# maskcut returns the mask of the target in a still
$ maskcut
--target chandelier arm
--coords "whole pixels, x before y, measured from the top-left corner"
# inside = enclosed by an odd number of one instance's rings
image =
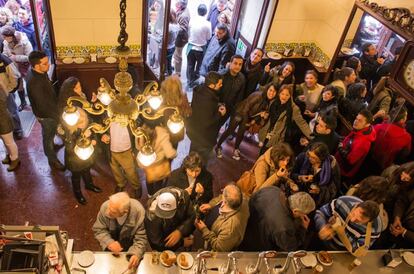
[[[146,103],[147,101],[147,97],[145,95],[141,94],[137,94],[134,99],[134,101],[138,104],[136,105],[140,106]]]
[[[158,89],[158,83],[154,81],[151,82],[146,86],[144,90],[143,95],[147,96],[150,95],[150,94],[152,90],[157,91]]]
[[[143,109],[140,113],[145,119],[151,120],[155,120],[165,116],[164,113],[165,110],[171,109],[175,111],[172,115],[176,114],[180,114],[179,113],[178,107],[174,106],[163,106],[162,108],[158,110],[154,113],[152,113],[152,109],[149,107]]]
[[[142,127],[137,127],[135,121],[131,119],[130,121],[129,119],[129,126],[133,135],[138,138],[143,137],[145,141],[145,144],[149,143],[149,138],[147,134],[143,131]]]
[[[92,104],[84,98],[79,96],[72,96],[67,99],[67,106],[69,107],[73,107],[73,102],[78,102],[82,104],[81,108],[88,112],[89,113],[95,115],[99,115],[104,113],[106,109],[106,108],[103,104],[99,103]]]
[[[88,131],[92,131],[95,133],[103,134],[104,133],[110,128],[110,121],[109,123],[105,123],[104,125],[95,122],[93,123],[92,123],[86,128],[82,131],[82,138],[86,138],[88,137],[84,134]]]

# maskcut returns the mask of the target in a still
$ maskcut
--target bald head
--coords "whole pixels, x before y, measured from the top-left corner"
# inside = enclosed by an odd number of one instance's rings
[[[231,209],[235,210],[239,209],[243,198],[242,193],[239,187],[235,185],[231,184],[230,184],[226,186],[223,191],[223,197],[227,204]]]
[[[109,201],[107,211],[107,215],[111,218],[117,218],[122,216],[126,213],[128,212],[130,205],[130,198],[127,192],[120,192],[115,194],[114,194],[109,197]]]

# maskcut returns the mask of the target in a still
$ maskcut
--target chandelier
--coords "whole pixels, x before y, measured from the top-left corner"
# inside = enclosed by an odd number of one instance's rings
[[[184,123],[177,107],[173,106],[162,106],[163,99],[159,91],[157,82],[152,82],[146,86],[143,93],[132,98],[129,92],[133,85],[132,77],[127,71],[128,65],[127,58],[130,53],[129,47],[125,45],[128,39],[128,35],[126,32],[126,0],[120,0],[120,32],[118,38],[119,46],[115,49],[119,59],[119,72],[115,74],[114,83],[114,90],[104,78],[100,78],[100,87],[97,94],[98,102],[92,103],[79,96],[73,96],[68,98],[66,106],[62,115],[63,120],[72,127],[78,123],[80,116],[79,107],[74,105],[74,102],[79,102],[83,110],[92,115],[101,115],[106,113],[106,118],[104,118],[102,124],[94,122],[90,124],[82,131],[81,136],[77,141],[74,150],[75,154],[82,160],[88,159],[94,152],[94,148],[87,132],[104,133],[110,128],[112,122],[115,122],[124,127],[128,127],[134,136],[144,138],[145,143],[138,153],[137,159],[142,165],[147,166],[151,165],[156,159],[155,153],[151,145],[151,141],[149,137],[138,123],[137,119],[141,117],[147,120],[155,120],[164,116],[165,110],[169,109],[174,110],[167,122],[167,126],[173,135],[179,132],[184,128]]]

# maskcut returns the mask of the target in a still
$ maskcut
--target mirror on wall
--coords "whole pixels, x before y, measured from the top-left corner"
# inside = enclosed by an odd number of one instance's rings
[[[387,27],[374,17],[360,9],[357,9],[355,15],[343,42],[339,53],[336,59],[334,68],[341,68],[350,57],[355,56],[359,58],[362,54],[362,48],[364,44],[369,43],[376,46],[378,57],[382,57],[389,62],[394,62],[395,56],[404,44],[406,40],[402,37]]]

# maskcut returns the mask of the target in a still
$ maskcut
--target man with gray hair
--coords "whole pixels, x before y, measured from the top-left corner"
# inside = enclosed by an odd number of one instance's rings
[[[102,204],[92,229],[96,238],[103,250],[108,250],[117,255],[122,251],[126,251],[129,258],[129,269],[137,267],[144,254],[147,242],[147,238],[144,224],[145,210],[139,201],[131,198],[129,196],[126,192],[119,192],[109,197],[109,199]]]
[[[223,194],[213,199],[207,204],[202,204],[200,207],[200,212],[205,213],[210,212],[206,219],[206,223],[200,219],[196,219],[195,224],[196,228],[200,231],[208,249],[219,252],[228,252],[236,249],[240,244],[243,239],[246,226],[249,215],[248,205],[248,201],[244,199],[241,191],[239,187],[233,184],[229,184],[223,189]],[[214,222],[210,225],[206,225],[209,221],[210,218],[210,223]]]
[[[244,239],[240,249],[248,251],[276,250],[289,251],[297,250],[303,247],[310,220],[307,215],[315,209],[315,202],[309,194],[304,192],[299,192],[287,197],[281,189],[275,186],[272,186],[263,188],[252,195],[249,202],[250,218],[248,222]]]

